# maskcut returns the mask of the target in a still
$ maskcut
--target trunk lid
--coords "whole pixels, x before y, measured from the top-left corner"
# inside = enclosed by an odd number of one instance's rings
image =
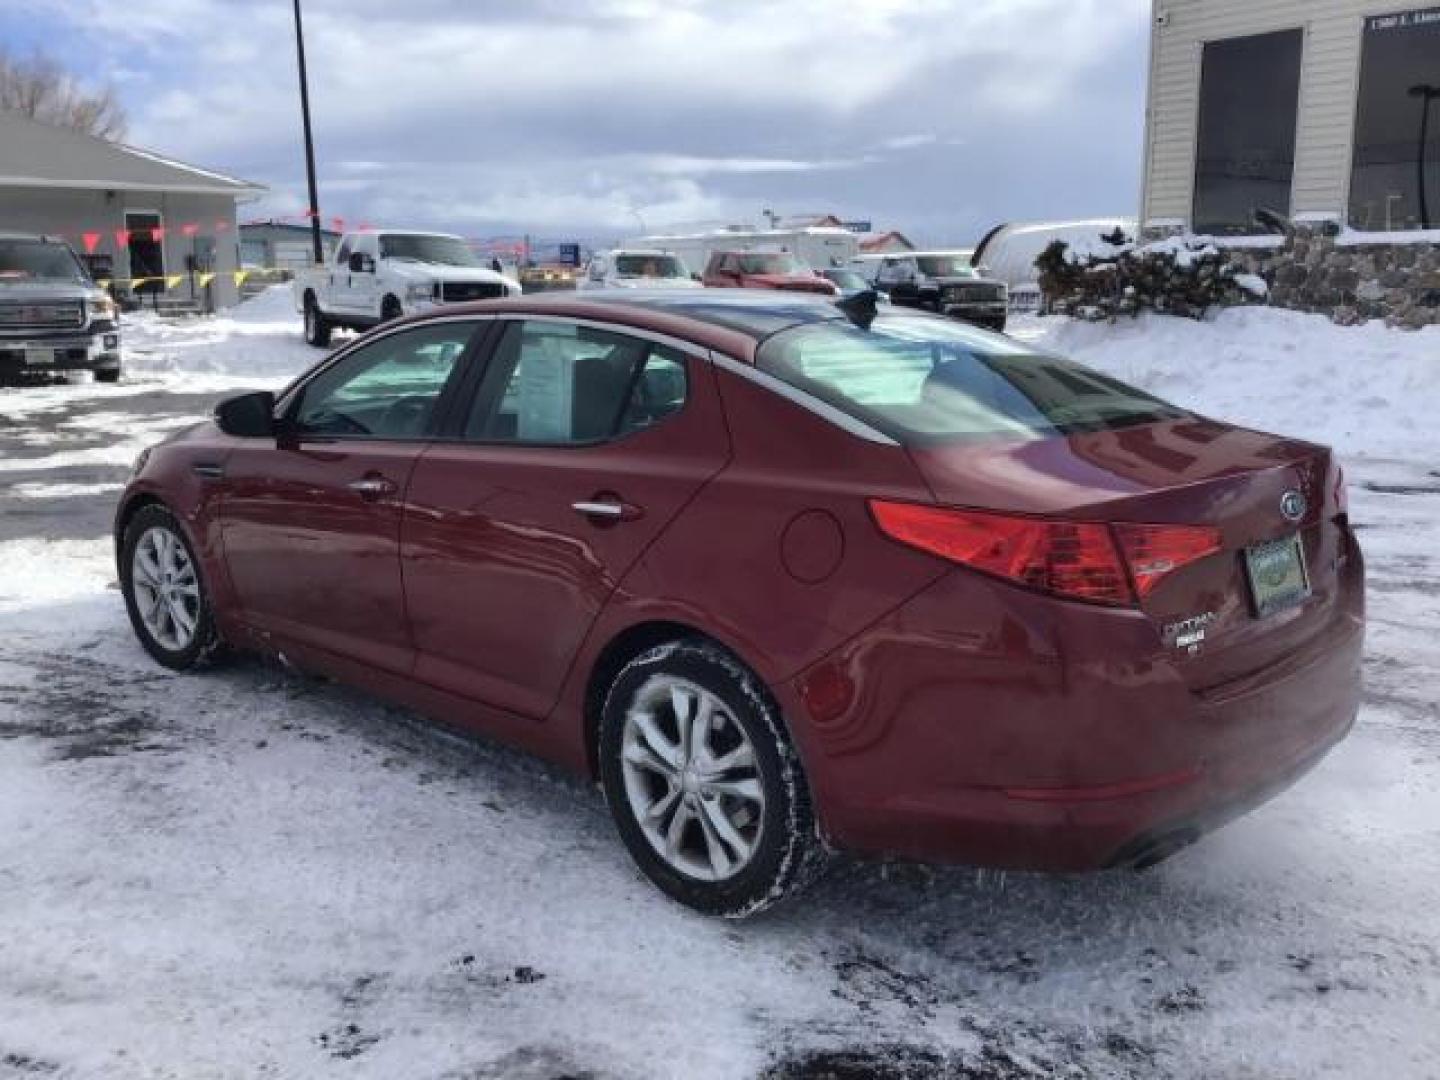
[[[1191,416],[1115,429],[1033,440],[987,440],[912,447],[911,454],[941,504],[996,511],[1098,522],[1213,526],[1220,531],[1222,550],[1170,573],[1139,603],[1192,690],[1210,690],[1259,671],[1295,652],[1334,621],[1339,601],[1339,564],[1344,541],[1335,498],[1335,467],[1327,448]],[[1261,616],[1258,611],[1247,569],[1247,549],[1299,535],[1311,592],[1304,602]],[[1299,492],[1307,505],[1297,521],[1288,519],[1281,506],[1287,492]]]

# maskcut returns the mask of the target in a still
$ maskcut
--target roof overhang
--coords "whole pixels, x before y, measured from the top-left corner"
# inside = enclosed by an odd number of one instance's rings
[[[238,184],[231,185],[198,183],[192,184],[170,184],[135,182],[113,182],[97,179],[85,181],[21,176],[0,176],[0,188],[38,188],[68,190],[136,191],[229,197],[241,201],[252,201],[263,196],[268,189],[260,185]]]

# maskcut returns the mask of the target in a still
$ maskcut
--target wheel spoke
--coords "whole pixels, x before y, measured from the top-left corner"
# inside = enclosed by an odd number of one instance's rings
[[[709,798],[702,798],[700,805],[702,813],[708,825],[739,859],[743,859],[750,854],[750,844],[735,827],[717,801]]]
[[[185,608],[182,602],[176,601],[170,601],[169,605],[172,617],[180,636],[187,638],[195,631],[195,619]]]
[[[728,875],[733,861],[716,832],[711,817],[703,806],[699,811],[691,811],[703,836],[711,868],[717,877],[723,877]]]
[[[645,811],[644,818],[646,823],[659,827],[675,807],[683,792],[677,787],[672,787],[665,795],[658,799]]]
[[[148,542],[137,547],[134,565],[144,579],[149,582],[158,584],[162,575],[160,567],[154,553],[153,542]]]
[[[639,733],[650,750],[674,772],[678,772],[683,766],[684,760],[682,748],[668,740],[658,726],[652,713],[641,711],[635,711],[630,714],[629,719]]]
[[[661,758],[652,747],[638,740],[627,740],[624,750],[625,760],[634,765],[672,780],[677,775],[677,771],[668,761]]]
[[[671,704],[680,740],[680,762],[685,763],[691,761],[691,751],[695,698],[689,690],[677,685],[670,690]]]
[[[680,845],[683,835],[685,826],[692,818],[692,812],[688,804],[682,800],[679,803],[666,831],[665,840],[665,853],[672,863],[678,860],[680,853]]]
[[[706,791],[722,795],[726,795],[758,803],[763,802],[763,792],[758,779],[725,779],[707,782],[704,786]]]

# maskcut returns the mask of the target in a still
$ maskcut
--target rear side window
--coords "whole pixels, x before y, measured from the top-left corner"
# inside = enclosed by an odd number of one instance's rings
[[[1187,414],[1139,390],[1069,360],[1027,351],[1020,345],[947,320],[892,315],[875,320],[868,331],[841,320],[795,327],[769,338],[756,354],[758,367],[906,444],[985,436],[1038,437],[1129,426]]]
[[[527,321],[509,323],[496,349],[466,425],[465,436],[476,441],[547,445],[586,445],[613,440],[654,425],[683,408],[688,391],[684,355],[665,347],[625,335],[562,323]]]

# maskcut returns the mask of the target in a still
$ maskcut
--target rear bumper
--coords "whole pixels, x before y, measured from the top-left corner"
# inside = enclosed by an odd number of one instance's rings
[[[823,825],[836,845],[865,854],[996,867],[1068,872],[1144,862],[1246,812],[1297,780],[1349,732],[1359,707],[1363,617],[1358,592],[1300,652],[1222,692],[1198,693],[1188,689],[1162,655],[1136,648],[1153,631],[1138,613],[1062,604],[1057,619],[1053,602],[1012,589],[985,593],[960,573],[946,579],[780,691],[786,712],[802,717],[800,736]],[[957,624],[956,611],[992,624],[993,633]]]

